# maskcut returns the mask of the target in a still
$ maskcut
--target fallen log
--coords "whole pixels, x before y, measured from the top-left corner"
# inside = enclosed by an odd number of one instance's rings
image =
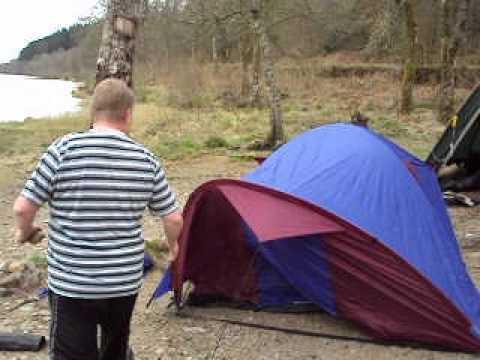
[[[18,334],[0,333],[0,351],[27,351],[36,352],[41,350],[46,343],[45,337],[26,334]]]

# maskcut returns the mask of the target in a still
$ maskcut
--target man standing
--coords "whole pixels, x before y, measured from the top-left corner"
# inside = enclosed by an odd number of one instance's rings
[[[33,225],[36,212],[47,201],[49,205],[50,213],[47,250],[49,299],[51,313],[50,334],[50,360],[122,360],[127,358],[130,321],[136,298],[142,282],[144,251],[141,220],[145,209],[162,219],[170,250],[170,259],[174,259],[178,250],[177,242],[183,223],[175,195],[170,188],[161,165],[152,153],[127,135],[131,126],[134,94],[122,80],[108,79],[97,85],[92,99],[91,110],[93,128],[89,131],[67,135],[55,141],[47,150],[14,205],[17,230],[16,235],[18,242],[37,242],[41,237],[39,228]],[[97,349],[97,325],[101,328],[102,341],[101,350]]]

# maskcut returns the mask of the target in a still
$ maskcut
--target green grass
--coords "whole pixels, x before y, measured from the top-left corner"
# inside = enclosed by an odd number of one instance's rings
[[[44,150],[52,141],[66,133],[82,130],[88,128],[88,122],[85,112],[77,114],[45,119],[30,119],[23,122],[13,123],[0,123],[0,155],[5,156],[30,154]]]
[[[212,152],[229,155],[235,150],[235,156],[242,158],[242,154],[249,154],[248,145],[263,140],[268,132],[269,124],[269,109],[223,107],[219,101],[214,100],[213,91],[206,89],[204,95],[193,96],[191,105],[171,101],[170,96],[177,96],[162,87],[147,86],[137,90],[137,97],[142,101],[136,106],[132,137],[145,144],[162,158],[174,160],[193,157]],[[355,110],[359,110],[371,118],[371,127],[411,150],[422,158],[426,156],[443,129],[443,126],[435,123],[432,109],[422,105],[429,101],[428,97],[433,91],[429,88],[420,88],[421,95],[417,102],[420,106],[409,117],[399,117],[395,104],[395,97],[398,92],[397,85],[390,80],[379,77],[374,78],[319,79],[319,84],[306,91],[302,84],[291,84],[288,98],[283,101],[284,121],[287,137],[291,138],[304,131],[320,125],[337,121],[347,121]],[[33,119],[20,123],[0,123],[0,155],[7,164],[11,160],[33,163],[53,140],[69,132],[85,130],[89,126],[87,103],[84,110],[76,114],[44,119]]]
[[[48,264],[46,255],[45,251],[41,250],[36,250],[29,256],[28,261],[29,262],[42,269],[46,269]]]

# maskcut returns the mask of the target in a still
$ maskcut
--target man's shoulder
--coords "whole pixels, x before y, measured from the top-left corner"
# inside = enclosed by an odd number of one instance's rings
[[[160,165],[160,162],[157,156],[149,149],[144,145],[141,143],[134,141],[137,145],[141,148],[145,155],[154,166],[157,167]]]
[[[147,148],[147,146],[125,134],[93,134],[89,131],[81,131],[79,132],[75,132],[69,133],[58,138],[51,144],[50,148],[54,148],[59,154],[63,154],[69,149],[70,145],[85,140],[89,140],[100,137],[104,140],[106,137],[112,140],[117,140],[124,141],[128,143],[128,147],[133,147],[137,150],[142,152],[149,161],[156,167],[161,167],[161,161],[154,152]]]
[[[81,138],[84,136],[85,132],[74,132],[63,135],[54,140],[50,146],[50,149],[54,149],[59,152],[63,152],[66,146],[73,140]]]
[[[103,143],[114,142],[122,142],[127,144],[142,151],[145,147],[141,144],[132,139],[127,135],[122,135],[114,133],[108,133],[94,132],[88,130],[84,131],[81,131],[69,133],[62,136],[56,139],[51,145],[60,149],[64,148],[68,148],[70,144],[74,144],[88,142],[95,142],[97,140]]]

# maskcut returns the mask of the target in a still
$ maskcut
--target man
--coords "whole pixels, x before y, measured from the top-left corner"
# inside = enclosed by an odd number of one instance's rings
[[[91,110],[93,128],[89,131],[67,135],[54,142],[47,150],[14,205],[17,241],[37,243],[41,238],[39,228],[33,225],[35,216],[41,205],[48,201],[50,212],[47,253],[49,298],[51,312],[50,335],[50,360],[122,360],[127,358],[130,320],[143,275],[144,243],[140,221],[147,206],[153,215],[161,217],[169,245],[171,260],[175,258],[178,250],[177,241],[183,222],[175,196],[167,182],[163,168],[154,155],[127,135],[132,122],[133,92],[120,80],[108,79],[97,85],[92,99]],[[101,328],[102,341],[101,350],[97,349],[97,325]]]

